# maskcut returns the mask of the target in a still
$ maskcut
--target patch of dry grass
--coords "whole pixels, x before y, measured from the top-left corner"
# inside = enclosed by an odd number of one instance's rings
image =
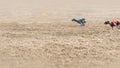
[[[87,67],[87,68],[90,66],[92,67],[102,65],[116,61],[119,62],[120,54],[120,45],[119,40],[120,42],[119,33],[117,30],[113,30],[109,29],[109,30],[101,24],[96,26],[92,25],[94,24],[94,22],[89,25],[88,24],[84,27],[80,26],[76,24],[70,23],[56,23],[58,24],[53,23],[49,23],[43,24],[44,23],[29,24],[9,23],[1,23],[0,32],[0,39],[1,37],[0,44],[0,57],[1,57],[0,61],[4,61],[0,63],[2,64],[5,63],[11,67],[12,67],[12,64],[14,64],[13,67],[20,67],[22,63],[23,64],[21,68],[25,68],[26,65],[27,67],[27,63],[32,65],[34,68],[34,64],[31,62],[34,61],[35,63],[36,64],[41,63],[41,64],[36,66],[41,67],[53,67],[62,68]]]

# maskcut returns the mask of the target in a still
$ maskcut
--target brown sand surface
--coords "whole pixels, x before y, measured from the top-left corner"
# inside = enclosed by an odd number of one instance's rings
[[[120,68],[120,30],[116,29],[115,27],[113,31],[109,25],[104,25],[104,21],[106,20],[110,20],[115,19],[120,20],[120,7],[119,0],[90,0],[92,1],[84,0],[43,0],[0,0],[0,68]],[[76,23],[71,21],[72,17],[77,19],[83,17],[85,17],[87,20],[86,26],[80,26],[80,25]]]

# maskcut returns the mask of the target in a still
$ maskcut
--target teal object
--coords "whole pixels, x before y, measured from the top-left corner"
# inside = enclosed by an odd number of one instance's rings
[[[80,23],[86,23],[85,18],[82,18],[78,20]]]
[[[72,19],[72,21],[74,21],[82,25],[83,26],[85,26],[86,20],[85,18],[81,18],[77,20],[76,19]]]

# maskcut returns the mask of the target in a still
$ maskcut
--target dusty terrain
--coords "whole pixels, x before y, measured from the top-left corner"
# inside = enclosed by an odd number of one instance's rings
[[[17,0],[18,1],[12,0],[13,1],[3,0],[5,1],[0,0],[1,7],[0,8],[0,68],[120,68],[120,30],[114,28],[114,30],[111,29],[110,26],[106,25],[103,24],[105,20],[110,20],[115,19],[120,20],[120,10],[118,2],[120,2],[120,1],[116,0],[111,0],[107,5],[108,0],[100,0],[102,1],[95,0],[91,1],[85,0],[70,0],[62,1],[64,0],[59,1],[51,0],[40,1],[34,0],[35,1],[29,0]],[[83,17],[85,17],[87,20],[86,26],[80,26],[80,25],[76,23],[71,21],[72,17],[77,19]]]

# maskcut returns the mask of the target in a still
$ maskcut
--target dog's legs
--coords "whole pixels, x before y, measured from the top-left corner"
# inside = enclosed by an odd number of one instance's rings
[[[120,25],[117,25],[117,28],[120,29]]]
[[[113,31],[113,27],[112,25],[112,29]]]

